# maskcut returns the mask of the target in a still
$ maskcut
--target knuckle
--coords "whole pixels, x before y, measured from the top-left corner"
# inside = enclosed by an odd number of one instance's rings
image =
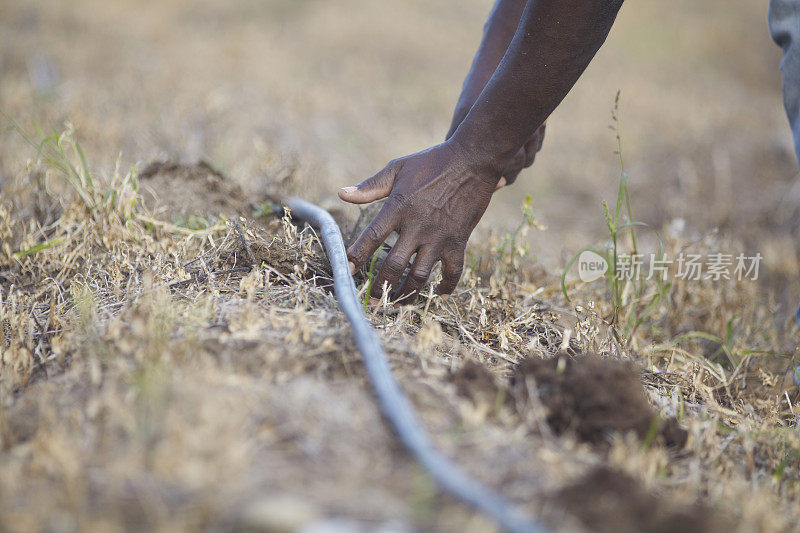
[[[384,264],[384,268],[389,275],[396,275],[400,273],[404,270],[406,265],[403,260],[395,258],[387,258]]]
[[[403,193],[393,193],[390,197],[392,201],[394,206],[401,209],[411,205],[411,198],[407,195]]]
[[[364,231],[364,235],[367,241],[371,243],[376,245],[383,241],[382,240],[383,233],[382,228],[378,224],[374,223],[368,226]]]
[[[454,265],[449,269],[447,273],[447,277],[456,282],[461,276],[463,272],[463,264],[461,265]]]
[[[348,259],[354,263],[358,268],[362,265],[364,261],[364,255],[363,251],[359,249],[354,245],[347,253]]]
[[[418,271],[414,270],[409,274],[408,279],[409,284],[416,287],[421,286],[425,284],[429,277],[429,272],[425,271]]]
[[[448,238],[449,229],[443,226],[433,226],[435,227],[429,228],[430,234],[434,243],[442,241],[446,241]]]
[[[443,272],[443,276],[450,278],[459,279],[463,272],[464,265],[463,260],[454,260],[448,263],[447,268]]]

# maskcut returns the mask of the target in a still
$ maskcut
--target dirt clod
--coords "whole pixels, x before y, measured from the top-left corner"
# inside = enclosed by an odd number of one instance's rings
[[[202,160],[193,164],[182,164],[172,161],[158,161],[148,164],[139,174],[142,185],[142,199],[150,211],[162,206],[173,215],[186,218],[191,216],[213,218],[222,215],[230,216],[246,212],[247,199],[240,186],[222,174],[206,161]]]
[[[481,398],[488,395],[493,398],[496,396],[498,388],[493,376],[485,366],[476,361],[471,359],[467,359],[462,367],[453,373],[453,381],[459,394],[473,401],[477,401]]]
[[[701,505],[681,506],[670,503],[645,489],[640,483],[625,474],[606,467],[601,467],[591,471],[577,482],[562,489],[554,495],[554,501],[591,530],[601,532],[639,532],[646,531],[656,533],[678,531],[685,533],[698,532],[716,532],[725,530],[725,525],[719,516],[710,509]]]
[[[547,422],[557,434],[572,432],[579,440],[595,444],[608,444],[611,434],[633,432],[641,439],[647,438],[657,424],[655,439],[668,446],[683,447],[687,439],[686,431],[680,428],[675,420],[657,420],[657,415],[648,404],[637,372],[631,363],[619,360],[603,359],[595,355],[582,355],[574,358],[563,356],[547,359],[532,357],[521,362],[514,370],[511,380],[511,397],[519,411],[529,408],[529,393],[533,383],[541,401],[548,410]]]

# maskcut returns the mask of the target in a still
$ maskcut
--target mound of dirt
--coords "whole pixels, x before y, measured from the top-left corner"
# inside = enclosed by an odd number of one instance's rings
[[[582,355],[574,358],[563,356],[550,359],[528,358],[515,367],[511,379],[511,398],[519,412],[530,408],[529,395],[533,384],[542,403],[548,411],[547,422],[556,434],[571,432],[582,441],[600,445],[607,445],[612,434],[633,432],[643,440],[651,431],[656,430],[655,440],[671,447],[684,447],[688,435],[674,419],[660,420],[647,402],[638,373],[632,363],[618,360],[602,359],[595,355]]]
[[[552,501],[576,518],[592,531],[605,532],[640,532],[645,531],[655,533],[679,531],[685,533],[701,532],[706,533],[720,532],[727,529],[727,524],[710,508],[697,504],[689,506],[680,506],[670,503],[645,489],[640,483],[625,474],[606,467],[601,467],[592,471],[572,485],[565,487],[553,495]]]
[[[240,186],[215,169],[207,162],[202,160],[193,164],[182,164],[172,161],[159,161],[150,163],[139,174],[142,197],[146,207],[150,210],[165,209],[174,216],[182,217],[186,220],[193,216],[214,219],[221,215],[230,216],[239,215],[247,212],[248,201]]]
[[[482,364],[472,359],[466,359],[463,365],[452,374],[453,381],[456,387],[457,393],[475,403],[477,403],[489,397],[493,402],[497,395],[498,387],[490,371]]]

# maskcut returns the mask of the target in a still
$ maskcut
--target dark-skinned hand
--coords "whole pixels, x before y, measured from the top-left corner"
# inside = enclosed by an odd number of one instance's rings
[[[546,126],[546,122],[539,126],[536,130],[511,159],[504,168],[496,188],[499,189],[505,186],[513,184],[522,170],[531,166],[534,162],[537,154],[542,148],[545,135]],[[464,110],[460,105],[454,115],[450,129],[446,137],[446,140],[450,138],[468,113],[469,109]]]
[[[351,203],[367,203],[387,197],[385,205],[348,251],[352,270],[365,266],[374,252],[394,230],[400,235],[372,285],[372,296],[380,296],[386,283],[397,296],[411,295],[422,288],[437,261],[442,261],[443,279],[437,290],[440,294],[449,294],[454,290],[463,269],[465,247],[470,234],[483,214],[498,184],[513,182],[521,169],[533,162],[544,132],[541,126],[574,85],[606,38],[624,0],[527,0],[525,4],[498,2],[499,6],[508,6],[508,19],[522,7],[518,25],[506,25],[513,37],[506,48],[504,39],[498,39],[489,56],[502,58],[486,83],[479,74],[490,72],[493,61],[477,62],[475,85],[467,79],[467,92],[480,95],[463,118],[445,142],[427,150],[392,162],[380,172],[357,186],[340,189],[340,198]],[[414,253],[415,258],[409,275],[400,287],[401,278]]]
[[[387,198],[383,208],[349,249],[348,254],[353,272],[368,265],[373,254],[394,230],[400,235],[385,260],[372,285],[372,297],[380,298],[385,282],[390,288],[390,293],[406,301],[411,300],[427,281],[435,264],[442,260],[442,280],[437,289],[438,294],[449,295],[455,288],[462,274],[466,244],[471,233],[485,211],[498,182],[502,166],[481,165],[471,161],[467,151],[461,150],[453,142],[446,142],[424,151],[390,162],[383,170],[354,187],[347,187],[339,190],[339,198],[350,203],[361,204]],[[416,253],[410,272],[401,287],[401,278],[412,257]]]
[[[502,176],[497,185],[498,189],[504,186],[513,184],[522,170],[529,167],[534,163],[537,153],[541,150],[545,135],[546,123],[543,123],[513,157],[506,166],[503,171]]]

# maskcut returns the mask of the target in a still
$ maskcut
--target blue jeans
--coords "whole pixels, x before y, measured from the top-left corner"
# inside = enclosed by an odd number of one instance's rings
[[[786,112],[793,132],[796,152],[800,159],[800,0],[771,0],[768,14],[770,32],[775,42],[782,48],[784,55],[780,65],[783,77],[783,99]]]
[[[796,153],[800,161],[800,0],[771,0],[768,15],[770,31],[773,39],[782,49],[784,54],[780,66],[783,78],[783,102],[793,134]],[[796,323],[800,326],[800,305],[795,314]],[[800,386],[800,372],[795,371],[795,380]]]
[[[770,32],[775,42],[782,48],[784,55],[780,65],[783,77],[783,100],[786,112],[793,132],[796,152],[800,159],[800,0],[771,0],[768,14]]]

